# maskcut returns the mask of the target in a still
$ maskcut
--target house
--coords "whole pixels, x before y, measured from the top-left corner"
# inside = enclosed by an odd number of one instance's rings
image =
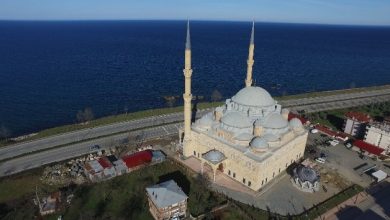
[[[149,204],[149,210],[154,218],[154,219],[158,220],[173,219],[182,219],[186,217],[187,203],[187,196],[177,184],[174,180],[168,180],[170,181],[163,182],[159,184],[146,188],[147,195]]]
[[[99,181],[103,179],[102,177],[102,173],[104,169],[101,165],[97,160],[92,160],[85,163],[84,170],[87,178],[88,177],[92,182],[95,182]]]
[[[382,122],[374,122],[370,123],[367,127],[367,131],[365,136],[364,139],[366,142],[379,147],[385,150],[387,154],[389,151],[390,153],[390,122],[384,121]]]
[[[344,132],[353,136],[357,138],[363,138],[365,134],[366,130],[366,127],[368,123],[372,122],[372,118],[367,114],[366,114],[359,112],[347,112],[345,115],[344,129],[343,127]]]
[[[115,168],[108,158],[106,157],[102,157],[98,159],[86,162],[84,168],[86,176],[93,182],[101,181],[104,180],[112,178],[116,176],[117,176],[117,172]]]
[[[146,150],[144,151],[136,152],[136,153],[122,157],[122,159],[126,165],[128,169],[128,172],[139,168],[143,166],[144,165],[149,164],[152,160],[153,155],[151,150]]]

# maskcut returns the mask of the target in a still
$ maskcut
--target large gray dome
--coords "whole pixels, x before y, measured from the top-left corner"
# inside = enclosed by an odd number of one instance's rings
[[[280,114],[276,113],[272,113],[266,118],[263,125],[265,128],[280,129],[284,128],[288,126],[288,121],[283,118]]]
[[[237,112],[232,112],[228,113],[221,118],[222,123],[226,125],[231,127],[242,128],[248,128],[253,126],[251,122],[248,117],[246,117],[241,114]]]
[[[239,104],[247,106],[264,107],[275,105],[275,101],[274,100],[268,92],[264,89],[260,87],[246,87],[242,89],[241,89],[236,95],[232,97],[232,101]]]

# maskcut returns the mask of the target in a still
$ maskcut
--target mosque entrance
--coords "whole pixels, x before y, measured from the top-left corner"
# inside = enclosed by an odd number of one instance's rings
[[[217,170],[223,173],[224,172],[224,168],[222,163],[220,163]]]

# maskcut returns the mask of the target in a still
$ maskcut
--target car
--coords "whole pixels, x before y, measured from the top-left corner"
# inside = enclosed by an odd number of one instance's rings
[[[350,148],[352,148],[352,144],[350,143],[346,143],[345,146],[346,147],[349,149]]]
[[[318,130],[314,128],[313,130],[312,128],[310,132],[314,134],[319,132],[318,131]]]
[[[99,150],[100,148],[100,146],[98,145],[94,145],[90,147],[90,148],[91,151],[95,150]]]
[[[322,158],[326,159],[327,157],[327,155],[323,152],[320,153],[320,158]]]
[[[335,146],[339,144],[339,141],[334,139],[330,141],[329,140],[329,144],[333,146]]]
[[[320,163],[325,163],[326,159],[322,158],[318,157],[320,158],[317,158],[314,160]]]

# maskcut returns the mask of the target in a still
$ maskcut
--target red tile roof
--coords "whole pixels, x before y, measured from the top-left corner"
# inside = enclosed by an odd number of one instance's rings
[[[307,119],[297,114],[293,113],[290,112],[288,115],[288,121],[289,121],[294,118],[296,118],[300,120],[303,125],[305,125],[308,121]]]
[[[381,153],[385,150],[374,145],[368,143],[361,140],[357,140],[353,142],[353,145],[363,150],[375,155],[381,155]]]
[[[345,112],[345,117],[346,117],[355,121],[357,121],[361,123],[367,123],[371,121],[371,117],[367,114],[360,112],[347,112],[346,114]]]
[[[103,168],[104,169],[112,167],[112,165],[108,160],[108,159],[104,157],[105,158],[101,157],[103,158],[99,158],[98,161],[99,163]]]
[[[316,127],[315,128],[321,132],[327,135],[332,137],[336,137],[338,133],[339,132],[334,131],[327,127],[323,125],[318,124],[314,126]]]
[[[148,150],[144,150],[146,151],[142,151],[132,154],[133,155],[124,156],[122,159],[125,163],[128,168],[133,168],[151,162],[152,158],[152,151]]]

